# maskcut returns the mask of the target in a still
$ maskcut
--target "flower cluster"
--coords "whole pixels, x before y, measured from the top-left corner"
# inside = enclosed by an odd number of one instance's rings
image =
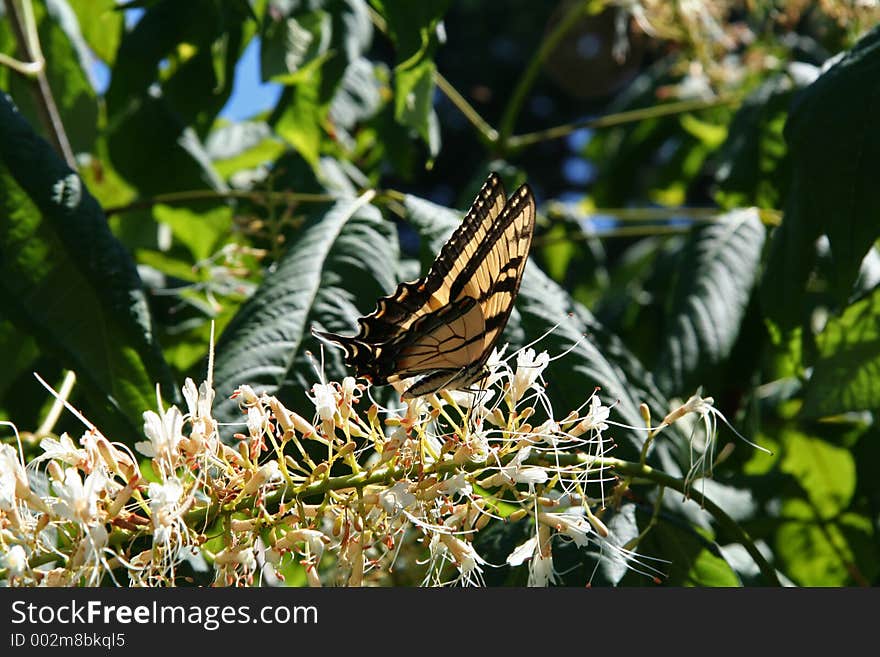
[[[243,385],[234,393],[245,418],[241,431],[225,442],[212,415],[213,388],[187,381],[183,389],[186,413],[174,406],[144,413],[144,439],[130,448],[107,439],[91,425],[77,442],[66,434],[41,440],[42,453],[26,466],[20,447],[0,446],[0,579],[14,585],[175,585],[200,572],[216,585],[249,585],[258,581],[359,586],[395,583],[398,571],[427,585],[480,584],[489,565],[476,547],[478,534],[492,523],[525,522],[530,537],[506,556],[509,567],[527,567],[529,584],[545,586],[558,580],[553,563],[553,546],[570,542],[581,548],[613,552],[637,568],[642,564],[603,522],[608,492],[617,480],[609,450],[610,408],[595,391],[582,406],[556,421],[541,377],[551,358],[527,347],[516,354],[515,367],[496,352],[481,390],[441,392],[386,408],[371,400],[370,389],[352,378],[315,384],[309,394],[316,411],[310,420],[286,408],[278,398]],[[707,421],[702,451],[710,455],[715,423]],[[712,408],[691,399],[678,416]],[[678,419],[670,413],[661,428]]]

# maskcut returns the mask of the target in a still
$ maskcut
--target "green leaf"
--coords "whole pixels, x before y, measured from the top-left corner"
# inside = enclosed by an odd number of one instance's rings
[[[264,79],[274,79],[290,85],[283,96],[272,122],[277,132],[287,141],[315,168],[320,154],[324,135],[332,130],[328,116],[334,97],[350,66],[361,58],[372,38],[372,29],[366,4],[363,0],[321,0],[312,4],[286,0],[273,0],[266,9],[263,25],[264,44],[261,53],[261,68]]]
[[[124,25],[122,12],[116,11],[116,0],[67,0],[78,18],[83,37],[89,46],[100,59],[111,66],[114,62]]]
[[[285,150],[284,142],[272,133],[271,128],[264,122],[246,121],[223,125],[214,129],[209,136],[205,145],[208,155],[211,159],[216,170],[223,178],[228,180],[236,174],[269,165],[277,159]]]
[[[211,166],[202,143],[229,97],[235,65],[250,33],[246,21],[247,13],[240,3],[216,3],[211,0],[195,0],[185,3],[162,3],[150,7],[122,40],[106,96],[108,116],[108,147],[113,166],[145,196],[177,190],[224,189],[224,185]],[[214,45],[220,37],[227,39],[221,55],[224,74],[218,76]]]
[[[298,153],[313,167],[317,167],[320,154],[322,137],[325,132],[324,121],[330,104],[321,96],[322,80],[322,68],[312,66],[308,71],[308,76],[302,79],[290,89],[291,99],[287,107],[274,126],[277,133],[295,148]]]
[[[785,519],[776,532],[775,541],[775,553],[783,564],[785,572],[800,586],[845,586],[857,583],[866,584],[865,576],[877,576],[876,545],[872,539],[871,520],[862,515],[850,512],[844,513],[833,521],[823,520],[808,502],[798,499],[789,499],[784,502],[780,510],[781,517]],[[868,566],[858,581],[852,577],[859,569],[853,568],[854,563]]]
[[[433,59],[434,52],[438,44],[437,29],[450,4],[448,0],[427,0],[423,2],[410,2],[406,0],[373,0],[373,4],[386,22],[389,35],[395,44],[397,63],[395,70],[395,117],[398,122],[413,129],[428,145],[432,157],[439,153],[439,133],[436,116],[433,111],[434,75],[436,68]]]
[[[318,0],[310,2],[302,2],[298,0],[270,0],[264,14],[261,29],[261,51],[260,55],[261,77],[263,81],[274,81],[286,84],[295,84],[303,70],[328,58],[337,58],[345,62],[337,70],[340,80],[347,64],[357,59],[368,47],[372,38],[372,25],[365,2],[361,0]]]
[[[58,354],[59,359],[77,374],[101,412],[92,419],[107,428],[126,431],[117,437],[127,443],[141,432],[143,410],[154,406],[156,382],[162,383],[163,393],[175,400],[177,393],[152,331],[149,313],[133,260],[110,232],[100,208],[80,179],[26,123],[6,96],[0,96],[0,163],[0,201],[6,221],[0,223],[0,290],[12,321],[35,336],[43,349]]]
[[[880,286],[871,294],[847,307],[839,317],[831,317],[822,331],[817,337],[818,356],[804,394],[804,406],[802,412],[804,417],[811,418],[880,408],[880,321]]]
[[[23,373],[39,354],[39,348],[32,336],[27,334],[20,330],[12,323],[11,318],[4,316],[0,319],[0,354],[4,354],[4,366],[0,372],[0,396],[4,395],[19,375]]]
[[[662,389],[669,395],[688,395],[703,382],[703,376],[728,356],[736,340],[757,274],[765,237],[765,230],[755,210],[739,210],[720,216],[716,222],[695,231],[686,245],[677,271],[678,276],[670,295],[665,342],[656,360],[655,376]]]
[[[433,112],[434,74],[436,68],[433,61],[425,59],[410,65],[399,65],[395,70],[395,118],[403,125],[413,128],[428,146],[430,155],[434,158],[439,152],[440,145],[438,131],[436,125],[436,116]]]
[[[658,522],[640,543],[639,552],[649,555],[661,555],[669,563],[651,564],[666,572],[660,579],[666,586],[732,587],[741,586],[741,580],[733,569],[721,555],[717,546],[690,528],[669,522]],[[634,576],[629,576],[628,580],[635,581]]]
[[[807,320],[803,315],[806,283],[816,260],[815,241],[820,234],[828,235],[833,259],[829,274],[830,294],[841,305],[849,298],[862,260],[880,234],[880,193],[871,164],[880,158],[880,131],[876,119],[880,106],[880,28],[874,28],[802,93],[793,108],[785,128],[792,165],[792,186],[787,199],[783,224],[776,232],[764,282],[763,299],[768,316],[783,328],[791,328]]]
[[[156,220],[167,224],[171,227],[174,238],[186,246],[192,255],[194,262],[205,260],[221,246],[221,241],[229,235],[232,224],[232,209],[227,206],[220,206],[201,212],[195,212],[188,208],[167,206],[159,204],[153,209]]]
[[[716,178],[720,188],[715,197],[727,208],[755,205],[762,208],[776,209],[781,207],[781,202],[787,187],[790,164],[783,135],[783,128],[794,93],[794,85],[790,77],[777,74],[766,81],[746,99],[731,121],[727,139],[719,151]]]
[[[806,494],[812,513],[822,520],[830,519],[842,512],[849,506],[856,486],[855,465],[850,451],[833,445],[823,440],[806,435],[793,430],[788,430],[784,434],[785,455],[780,464],[780,470],[793,476]]]
[[[227,398],[238,385],[249,384],[256,390],[282,394],[286,404],[293,396],[292,407],[307,411],[305,392],[319,379],[304,351],[320,352],[320,345],[309,333],[312,326],[331,331],[350,332],[359,316],[373,309],[355,307],[355,301],[364,305],[391,291],[396,283],[397,243],[393,227],[382,220],[380,213],[363,195],[360,199],[339,201],[326,213],[313,216],[291,244],[289,249],[253,296],[244,304],[222,335],[216,350],[215,378],[220,400],[215,416],[225,421],[241,420],[237,404]],[[339,350],[327,348],[324,352],[326,376],[341,379],[345,372]]]
[[[272,81],[286,84],[295,83],[298,79],[297,75],[310,64],[318,62],[328,54],[332,33],[332,18],[330,14],[321,10],[296,13],[275,19],[275,9],[282,3],[270,3],[269,10],[265,13],[261,44],[261,77],[264,82]]]
[[[367,59],[362,57],[349,64],[341,83],[334,96],[329,109],[329,119],[333,126],[336,139],[342,142],[350,149],[354,148],[354,138],[348,133],[358,125],[374,117],[383,106],[382,91],[382,84],[377,74],[377,68]]]

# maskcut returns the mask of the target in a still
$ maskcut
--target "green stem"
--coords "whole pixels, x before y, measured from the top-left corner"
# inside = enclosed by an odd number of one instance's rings
[[[495,144],[498,140],[499,134],[491,125],[486,122],[473,106],[469,103],[447,79],[435,69],[434,76],[435,82],[439,88],[455,106],[471,123],[477,130],[482,140],[487,144]]]
[[[5,0],[6,11],[22,59],[32,63],[27,68],[33,71],[32,76],[34,83],[32,91],[41,120],[56,150],[60,154],[71,169],[77,170],[76,160],[66,133],[46,74],[45,63],[41,49],[31,0]],[[21,66],[14,69],[21,72]]]
[[[628,123],[677,114],[736,104],[740,102],[743,96],[739,94],[726,94],[710,100],[700,99],[692,99],[661,104],[607,115],[593,119],[587,119],[535,132],[510,137],[507,141],[507,147],[511,150],[516,150],[540,142],[564,137],[580,129],[589,128],[593,129],[611,127]]]
[[[497,143],[499,152],[503,154],[513,145],[509,142],[523,104],[536,79],[541,67],[546,59],[557,47],[563,37],[588,10],[593,1],[580,1],[572,4],[568,11],[554,27],[552,31],[542,42],[519,81],[500,121],[499,132]]]

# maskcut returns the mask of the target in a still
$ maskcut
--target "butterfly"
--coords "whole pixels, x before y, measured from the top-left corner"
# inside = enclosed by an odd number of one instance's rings
[[[508,200],[500,176],[491,173],[459,226],[442,248],[427,274],[419,280],[401,283],[393,294],[379,299],[375,311],[359,319],[360,330],[357,335],[349,337],[312,329],[315,337],[340,345],[345,352],[346,363],[375,386],[419,376],[400,396],[407,400],[445,389],[452,390],[466,388],[484,379],[488,373],[486,363],[509,318],[527,259],[535,224],[535,199],[528,185],[521,185]]]

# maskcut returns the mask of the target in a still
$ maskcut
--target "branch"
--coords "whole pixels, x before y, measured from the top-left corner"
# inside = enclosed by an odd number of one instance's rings
[[[477,111],[458,91],[446,78],[435,69],[434,76],[435,82],[439,88],[455,106],[472,124],[486,143],[491,145],[497,143],[500,134],[487,122],[482,117]]]
[[[31,63],[22,67],[14,67],[18,72],[33,70],[32,76],[37,85],[32,89],[42,122],[55,148],[71,169],[76,170],[77,164],[67,136],[45,72],[45,62],[41,50],[32,7],[30,0],[4,0],[6,9],[22,59]]]
[[[638,121],[739,103],[744,97],[740,94],[725,94],[711,100],[697,99],[692,99],[668,103],[611,114],[596,118],[578,121],[535,132],[510,137],[507,143],[509,149],[514,150],[543,141],[561,138],[581,129],[610,127]]]

